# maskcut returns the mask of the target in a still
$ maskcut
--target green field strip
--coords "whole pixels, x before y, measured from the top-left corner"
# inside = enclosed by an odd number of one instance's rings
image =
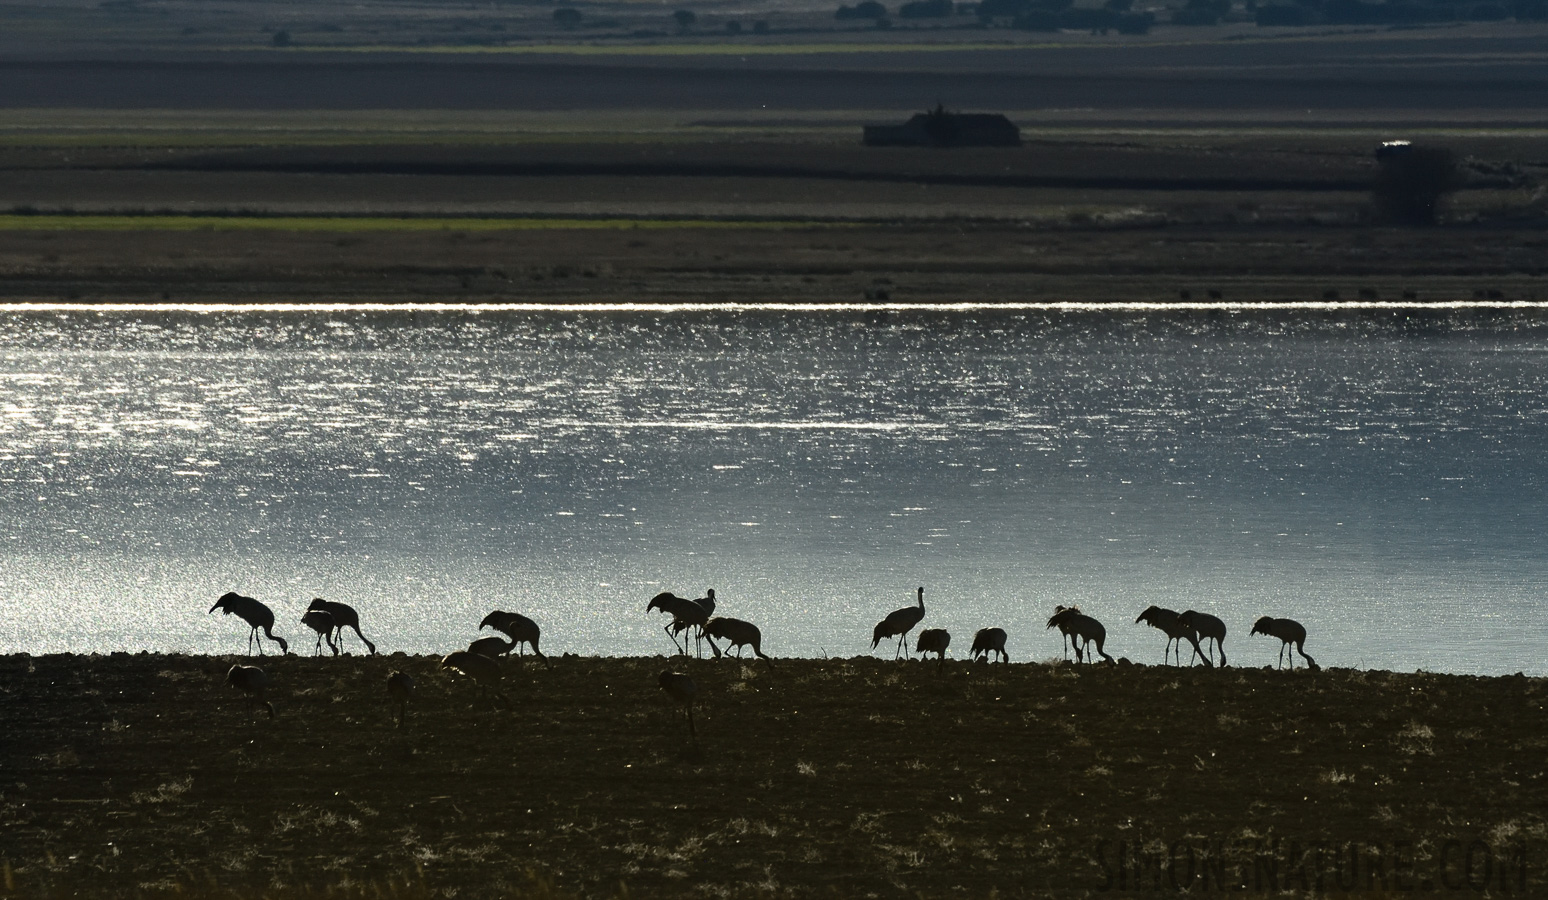
[[[518,44],[500,45],[294,45],[282,48],[230,47],[231,51],[426,54],[450,55],[467,54],[567,55],[576,56],[765,56],[873,53],[912,53],[1010,51],[1057,48],[1065,45],[1054,43],[979,42],[973,43],[925,43],[815,42],[794,44],[674,43],[635,44],[619,43]]]
[[[303,216],[96,215],[0,214],[0,231],[265,231],[346,232],[582,230],[647,230],[692,229],[765,230],[843,227],[848,223],[817,220],[662,219],[609,218],[478,218]]]

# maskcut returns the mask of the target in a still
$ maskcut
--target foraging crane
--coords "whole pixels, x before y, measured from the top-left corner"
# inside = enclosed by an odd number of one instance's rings
[[[685,707],[691,735],[696,741],[696,731],[693,718],[693,704],[698,692],[698,686],[688,675],[670,670],[663,670],[658,677],[658,684],[671,698]]]
[[[439,668],[443,670],[451,670],[470,678],[475,682],[480,694],[486,694],[493,689],[496,698],[500,701],[499,705],[505,705],[503,695],[498,690],[501,674],[497,661],[482,654],[469,651],[457,651],[443,657]]]
[[[663,592],[652,598],[647,605],[647,612],[658,609],[674,619],[663,629],[679,651],[686,656],[685,643],[679,646],[676,635],[690,628],[697,628],[696,640],[701,639],[703,626],[709,620],[709,614],[704,605],[696,601],[680,597],[670,592]]]
[[[490,636],[474,640],[469,645],[467,651],[495,659],[502,655],[510,653],[516,646],[515,642],[496,636]]]
[[[1008,655],[1005,649],[1008,634],[1001,628],[985,628],[976,632],[970,653],[970,659],[976,660],[981,656],[987,661],[991,661],[994,655],[998,654],[1002,662],[1008,663]]]
[[[726,617],[715,617],[708,620],[703,628],[705,636],[718,658],[721,654],[714,640],[720,638],[728,641],[728,648],[733,647],[737,650],[737,657],[741,657],[743,645],[750,646],[756,657],[764,660],[772,671],[772,660],[761,651],[761,632],[755,625],[742,620]]]
[[[301,617],[301,622],[316,632],[318,636],[313,655],[320,655],[322,645],[325,639],[333,655],[338,655],[339,651],[337,645],[333,642],[332,634],[336,626],[332,615],[324,610],[317,609],[308,611]]]
[[[1250,632],[1251,635],[1264,634],[1279,638],[1282,642],[1279,661],[1279,666],[1283,666],[1286,654],[1286,648],[1293,645],[1295,649],[1306,662],[1309,668],[1315,670],[1320,668],[1312,657],[1304,653],[1304,644],[1306,637],[1306,630],[1302,625],[1292,619],[1279,619],[1263,616],[1256,621]],[[1294,655],[1290,655],[1290,668],[1294,668]]]
[[[397,727],[401,729],[406,718],[406,712],[408,701],[415,687],[414,679],[406,673],[394,670],[388,677],[386,683],[386,688],[389,695],[398,705],[399,712],[398,716]]]
[[[1092,643],[1096,643],[1096,650],[1109,664],[1116,664],[1115,660],[1103,650],[1106,635],[1105,628],[1098,620],[1086,615],[1071,607],[1060,607],[1047,623],[1048,628],[1057,627],[1068,636],[1076,654],[1077,663],[1084,660],[1083,648],[1089,648]],[[1080,639],[1081,643],[1076,644],[1076,639]]]
[[[217,609],[222,609],[224,615],[236,614],[250,625],[248,656],[252,653],[253,642],[258,639],[259,628],[271,640],[279,644],[283,653],[288,653],[288,644],[284,639],[276,636],[271,632],[275,619],[272,609],[256,599],[240,595],[234,592],[228,592],[219,598],[209,610],[211,614]],[[261,639],[257,641],[259,653],[263,655]]]
[[[255,701],[260,703],[267,709],[270,720],[275,717],[274,707],[264,696],[269,680],[267,673],[261,668],[254,666],[245,666],[238,664],[231,667],[228,671],[226,683],[246,695],[250,707]]]
[[[1223,642],[1227,633],[1226,625],[1222,620],[1212,615],[1191,610],[1180,613],[1179,619],[1183,624],[1193,629],[1203,642],[1206,650],[1210,649],[1210,640],[1215,641],[1214,646],[1218,647],[1220,655],[1219,666],[1224,667],[1228,664],[1223,647]]]
[[[1064,653],[1064,659],[1068,660],[1070,650],[1073,644],[1071,632],[1061,623],[1059,627],[1063,637]],[[1067,611],[1079,614],[1081,609],[1076,605],[1067,606],[1057,605],[1055,609],[1055,615],[1049,621],[1049,627],[1053,627],[1060,614]]]
[[[551,669],[551,663],[539,648],[540,628],[532,619],[518,613],[495,610],[486,616],[480,624],[479,628],[490,627],[507,635],[519,649],[523,644],[530,645],[533,651],[544,663],[546,668]]]
[[[873,633],[873,652],[883,638],[898,637],[898,647],[895,658],[901,655],[907,635],[923,618],[926,612],[923,600],[924,587],[917,588],[917,606],[902,608],[891,613],[875,626]]]
[[[935,628],[922,630],[918,636],[915,651],[921,653],[921,658],[930,651],[938,654],[940,667],[944,668],[944,654],[950,643],[950,634],[944,629]]]
[[[326,601],[321,598],[314,598],[310,604],[308,610],[322,610],[328,612],[334,619],[336,634],[340,646],[342,646],[342,631],[344,627],[351,627],[360,639],[367,647],[371,655],[376,655],[376,647],[370,640],[366,639],[360,629],[358,614],[354,608],[343,603]]]
[[[1164,632],[1168,637],[1167,644],[1164,650],[1164,665],[1174,641],[1177,645],[1177,661],[1180,666],[1180,645],[1183,640],[1188,640],[1194,648],[1196,656],[1204,660],[1206,667],[1214,666],[1205,656],[1199,648],[1197,633],[1192,627],[1183,623],[1180,616],[1176,611],[1152,605],[1144,610],[1136,619],[1136,623],[1143,622]]]

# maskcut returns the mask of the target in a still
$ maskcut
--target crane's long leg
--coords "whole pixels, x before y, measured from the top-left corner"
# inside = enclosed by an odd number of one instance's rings
[[[686,655],[685,649],[679,645],[676,638],[671,631],[672,625],[670,624],[664,626],[664,631],[677,649],[679,653]]]

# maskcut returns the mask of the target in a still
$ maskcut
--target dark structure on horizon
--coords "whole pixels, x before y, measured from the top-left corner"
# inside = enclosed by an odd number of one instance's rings
[[[916,114],[907,122],[901,125],[869,125],[863,127],[863,143],[868,146],[923,146],[946,147],[981,146],[1019,146],[1021,142],[1019,129],[1002,114],[971,114],[951,112],[939,105],[933,110]]]

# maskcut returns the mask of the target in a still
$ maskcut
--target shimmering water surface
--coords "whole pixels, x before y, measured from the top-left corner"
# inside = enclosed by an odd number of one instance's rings
[[[693,597],[715,587],[722,613],[759,623],[771,655],[869,654],[871,626],[926,587],[927,626],[948,628],[960,658],[978,627],[1005,627],[1013,660],[1058,658],[1062,641],[1043,625],[1055,604],[1075,602],[1107,624],[1110,653],[1159,663],[1165,637],[1133,620],[1149,604],[1211,611],[1227,621],[1232,663],[1274,663],[1279,641],[1247,634],[1256,615],[1296,617],[1309,628],[1308,650],[1322,665],[1492,673],[1546,671],[1548,328],[1532,314],[1373,315],[936,313],[695,311],[592,313],[32,313],[4,316],[0,359],[0,652],[245,651],[247,626],[206,610],[231,589],[267,601],[294,650],[312,652],[299,616],[314,595],[354,604],[382,651],[445,652],[466,645],[489,609],[521,610],[541,623],[548,653],[653,654],[672,649],[645,601],[662,589]]]

